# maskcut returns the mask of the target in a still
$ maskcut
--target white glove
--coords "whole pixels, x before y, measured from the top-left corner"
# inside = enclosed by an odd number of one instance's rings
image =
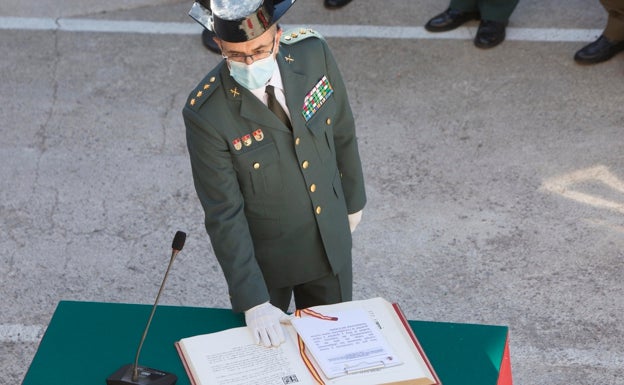
[[[348,219],[351,233],[353,233],[357,226],[360,222],[362,217],[362,211],[364,210],[361,210],[357,212],[352,214],[348,214]]]
[[[264,347],[278,346],[285,341],[284,331],[280,323],[290,323],[290,316],[268,302],[266,302],[250,309],[244,312],[246,324],[252,333],[256,344],[266,346]]]

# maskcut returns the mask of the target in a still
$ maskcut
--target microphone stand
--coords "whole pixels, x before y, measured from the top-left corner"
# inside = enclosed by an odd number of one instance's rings
[[[160,287],[145,328],[136,353],[134,363],[122,366],[122,367],[106,379],[107,385],[174,385],[177,380],[177,375],[146,367],[139,367],[138,363],[143,344],[146,338],[161,295],[173,263],[177,255],[181,250],[184,244],[186,236],[184,232],[178,231],[175,236],[173,241],[171,258]]]

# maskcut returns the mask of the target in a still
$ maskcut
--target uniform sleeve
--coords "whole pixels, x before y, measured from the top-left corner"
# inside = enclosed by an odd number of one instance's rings
[[[324,41],[323,46],[325,52],[327,73],[334,90],[333,95],[336,99],[338,110],[334,124],[334,140],[336,148],[337,165],[341,174],[343,187],[347,208],[349,214],[355,213],[363,209],[366,203],[366,198],[363,174],[356,136],[354,118],[351,110],[345,85],[333,55]]]
[[[208,122],[191,109],[185,107],[183,114],[186,130],[187,142],[195,188],[205,213],[205,225],[215,253],[227,281],[232,307],[235,312],[240,312],[269,300],[269,296],[262,273],[255,258],[253,244],[244,211],[244,204],[231,158],[227,143]]]

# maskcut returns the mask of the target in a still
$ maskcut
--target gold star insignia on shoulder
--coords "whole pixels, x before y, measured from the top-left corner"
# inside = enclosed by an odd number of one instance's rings
[[[241,94],[240,93],[237,88],[238,87],[233,87],[235,88],[230,89],[230,91],[234,98],[235,97],[236,97]]]
[[[280,40],[281,44],[291,45],[295,44],[299,42],[308,38],[313,37],[323,39],[321,35],[311,29],[302,28],[296,30],[284,32]]]
[[[285,57],[285,60],[289,63],[290,63],[294,62],[295,59],[290,56],[292,55],[288,54],[289,55]]]

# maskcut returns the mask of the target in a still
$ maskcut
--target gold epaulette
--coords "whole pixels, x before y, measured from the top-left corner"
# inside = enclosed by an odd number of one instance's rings
[[[189,96],[187,103],[187,106],[194,110],[198,110],[219,85],[218,78],[215,74],[210,74],[203,79],[203,80]]]
[[[313,37],[318,38],[324,40],[323,36],[314,30],[307,28],[296,28],[288,31],[284,31],[280,40],[281,43],[289,45],[308,38]]]

